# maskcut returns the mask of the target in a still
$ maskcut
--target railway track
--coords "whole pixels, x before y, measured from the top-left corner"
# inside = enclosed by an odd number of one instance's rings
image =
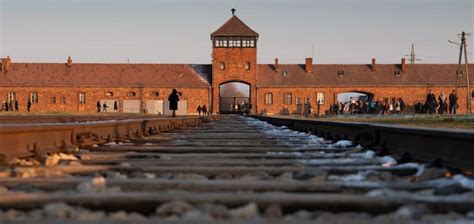
[[[271,125],[252,118],[237,116],[221,116],[220,119],[194,127],[184,127],[140,138],[112,142],[83,147],[73,153],[60,155],[55,166],[13,166],[0,168],[0,222],[29,222],[80,223],[86,221],[96,222],[171,223],[179,222],[230,223],[254,222],[269,223],[442,223],[450,222],[474,223],[474,180],[470,179],[470,174],[381,154],[347,140],[331,141],[309,134]]]

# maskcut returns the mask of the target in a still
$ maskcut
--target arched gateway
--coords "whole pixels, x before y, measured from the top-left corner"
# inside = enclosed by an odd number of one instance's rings
[[[221,85],[231,82],[236,81],[249,85],[249,107],[252,112],[255,112],[256,98],[256,81],[257,59],[257,42],[259,34],[254,31],[241,21],[235,14],[230,19],[214,32],[210,35],[213,44],[212,65],[212,112],[219,112],[227,110],[224,108],[220,108],[222,99],[220,93]]]

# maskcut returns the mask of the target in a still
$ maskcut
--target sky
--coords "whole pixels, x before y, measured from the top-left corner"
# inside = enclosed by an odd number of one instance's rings
[[[400,59],[410,53],[411,44],[415,43],[415,51],[421,63],[458,63],[459,46],[448,43],[449,39],[460,42],[457,34],[463,31],[474,32],[474,0],[0,0],[0,53],[2,57],[10,56],[13,62],[65,62],[68,55],[77,63],[211,63],[211,49],[210,34],[231,17],[231,8],[237,8],[236,15],[260,35],[258,43],[258,63],[273,63],[274,58],[279,58],[281,63],[304,63],[304,58],[314,56],[314,64],[361,64],[370,63],[371,58],[376,58],[378,63],[400,63]],[[473,61],[473,34],[467,38],[469,60]]]

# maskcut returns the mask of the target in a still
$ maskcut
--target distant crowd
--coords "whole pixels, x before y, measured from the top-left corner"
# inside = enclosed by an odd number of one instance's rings
[[[4,112],[3,111],[7,112],[11,111],[11,112],[15,111],[15,112],[19,111],[19,104],[18,100],[12,100],[6,101],[4,100],[1,105],[0,110],[0,111]],[[31,100],[28,97],[27,102],[27,111],[30,112],[32,104]]]
[[[368,100],[351,98],[349,102],[340,102],[338,101],[331,106],[330,111],[331,114],[341,115],[346,113],[355,114],[401,114],[406,113],[406,104],[402,98],[398,98],[391,102],[382,99],[376,100],[372,99]],[[458,97],[455,90],[448,96],[441,92],[437,98],[432,90],[428,93],[425,101],[416,101],[414,104],[414,112],[420,114],[456,114],[458,106]]]

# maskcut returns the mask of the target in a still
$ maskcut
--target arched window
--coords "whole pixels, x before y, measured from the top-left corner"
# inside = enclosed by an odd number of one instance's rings
[[[30,101],[33,105],[34,104],[38,103],[38,94],[37,92],[34,92],[30,93]]]
[[[158,97],[159,96],[159,92],[157,91],[153,92],[151,94],[152,97]]]
[[[265,98],[264,100],[265,104],[273,104],[273,94],[271,93],[267,93],[265,94]]]
[[[136,92],[130,92],[129,91],[128,96],[133,97],[137,96],[136,95]]]
[[[109,96],[113,96],[114,95],[113,92],[106,92],[106,94],[104,95]]]

